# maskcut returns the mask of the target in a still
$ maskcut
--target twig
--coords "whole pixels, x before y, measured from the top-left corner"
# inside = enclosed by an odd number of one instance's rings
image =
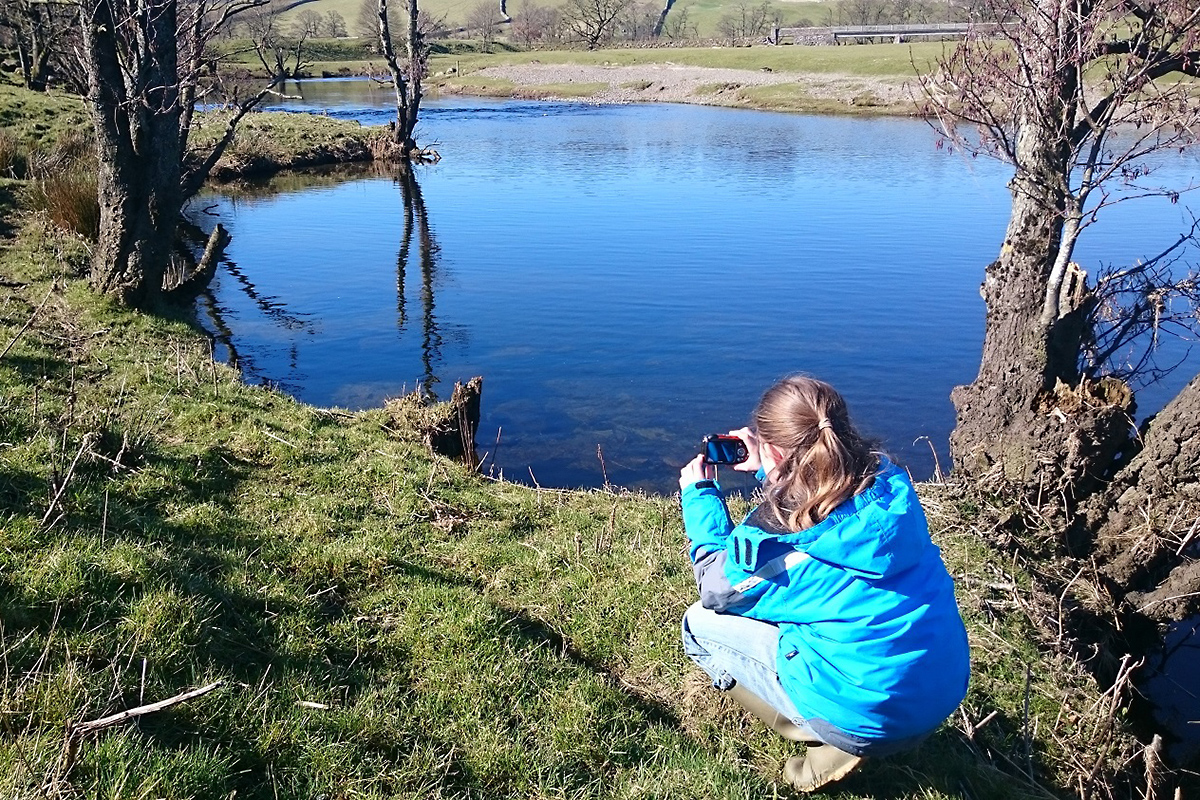
[[[1022,734],[1024,741],[1026,768],[1030,779],[1033,780],[1032,749],[1032,738],[1029,729],[1031,684],[1032,678],[1032,665],[1026,664],[1026,677],[1024,694],[1023,715]]]
[[[1200,596],[1200,592],[1191,592],[1153,600],[1143,605],[1137,609],[1137,613],[1143,613],[1148,609],[1158,604],[1186,598]]]
[[[925,441],[931,452],[934,463],[934,472],[931,481],[935,483],[942,483],[945,479],[945,474],[941,467],[937,451],[931,440],[928,436],[921,436],[913,441],[914,445],[921,440]]]
[[[1181,555],[1184,550],[1196,535],[1198,527],[1200,527],[1200,516],[1198,516],[1181,542],[1175,554],[1177,556]]]
[[[86,434],[85,435],[78,451],[69,469],[48,508],[40,524],[44,526],[56,508],[72,477],[75,469],[81,457],[86,450],[90,449],[90,445],[97,435],[93,432]]]
[[[27,322],[17,333],[2,352],[0,352],[0,359],[7,355],[17,341],[31,326],[38,314],[48,301],[57,286],[56,283],[52,283],[50,288],[43,300],[31,315]]]
[[[190,690],[165,700],[131,709],[99,719],[78,724],[68,723],[61,756],[41,788],[44,795],[57,785],[73,768],[82,738],[86,735],[150,713],[162,710],[208,693],[222,685],[224,681],[217,681],[199,689]]]
[[[200,688],[189,690],[164,700],[130,709],[97,719],[69,726],[68,737],[80,737],[121,723],[147,714],[157,712],[209,693],[223,685],[224,681],[219,680]]]
[[[264,430],[263,433],[267,436],[293,448],[297,448],[298,446],[270,432],[271,431]]]
[[[610,485],[606,472],[606,468],[600,443],[597,443],[597,454],[600,464],[604,481],[604,485],[607,489]]]

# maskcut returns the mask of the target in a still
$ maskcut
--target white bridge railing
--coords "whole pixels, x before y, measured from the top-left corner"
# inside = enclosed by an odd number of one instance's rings
[[[921,24],[851,25],[816,27],[777,27],[772,29],[771,41],[779,45],[785,38],[797,43],[819,39],[832,39],[837,42],[843,39],[890,39],[897,43],[916,37],[959,37],[971,34],[993,35],[1003,27],[1003,23],[927,23]]]

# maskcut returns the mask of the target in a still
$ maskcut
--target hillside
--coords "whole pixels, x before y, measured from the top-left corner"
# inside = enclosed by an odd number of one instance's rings
[[[690,34],[702,38],[719,36],[721,18],[727,15],[740,16],[744,8],[758,7],[762,2],[749,3],[732,0],[680,0],[672,6],[671,15],[685,18]],[[768,0],[772,18],[778,15],[784,25],[824,24],[831,12],[832,3],[827,0]],[[362,0],[309,0],[291,6],[284,19],[293,19],[305,9],[325,15],[334,10],[344,18],[350,36],[364,35],[363,6]],[[419,7],[433,18],[444,20],[450,28],[467,25],[471,12],[485,0],[421,0]],[[568,0],[508,0],[507,10],[510,15],[517,15],[526,4],[560,8]],[[657,16],[662,7],[658,3],[643,3],[642,13]],[[375,5],[374,0],[367,0],[372,9]]]

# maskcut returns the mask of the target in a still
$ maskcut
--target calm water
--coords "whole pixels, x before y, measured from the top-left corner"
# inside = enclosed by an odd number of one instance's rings
[[[621,106],[467,100],[433,101],[424,108],[418,138],[442,152],[441,163],[416,169],[427,234],[417,217],[406,238],[402,185],[391,175],[360,171],[287,178],[287,190],[205,198],[234,236],[224,264],[201,306],[251,379],[272,382],[310,403],[363,409],[422,384],[446,398],[456,380],[484,375],[483,426],[477,439],[490,467],[510,478],[554,486],[617,484],[668,492],[704,434],[742,425],[762,390],[779,376],[800,370],[830,381],[846,395],[856,420],[920,478],[932,472],[935,452],[946,466],[946,441],[954,420],[949,391],[975,377],[985,311],[978,293],[984,267],[997,254],[1008,212],[1007,170],[991,161],[970,161],[938,149],[932,131],[920,121],[831,118],[667,105]],[[1185,206],[1146,202],[1117,208],[1082,245],[1077,259],[1087,268],[1153,255],[1182,228]],[[388,120],[388,94],[361,82],[310,82],[288,90],[305,96],[288,107],[382,123]],[[1148,411],[1191,375],[1141,398]],[[1190,159],[1167,166],[1189,176],[1197,171]]]

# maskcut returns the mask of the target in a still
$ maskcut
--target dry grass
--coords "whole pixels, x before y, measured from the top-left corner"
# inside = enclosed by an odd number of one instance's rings
[[[25,152],[16,136],[7,130],[0,129],[0,176],[11,178],[25,178],[27,165],[27,158]]]
[[[97,179],[94,171],[88,173],[77,168],[66,172],[48,175],[30,182],[26,189],[26,203],[31,209],[45,213],[50,221],[58,228],[78,234],[91,241],[95,241],[99,236],[100,213],[97,191]]]
[[[1111,635],[1099,577],[1087,564],[1073,562],[1058,551],[1054,529],[1035,509],[951,484],[928,484],[922,487],[921,498],[958,587],[973,652],[973,686],[955,724],[969,742],[1001,769],[1030,774],[1039,760],[1057,785],[1068,787],[1081,798],[1113,798],[1152,794],[1156,787],[1146,785],[1143,768],[1154,760],[1131,733],[1127,713],[1133,692],[1132,679],[1138,663],[1123,653]]]

